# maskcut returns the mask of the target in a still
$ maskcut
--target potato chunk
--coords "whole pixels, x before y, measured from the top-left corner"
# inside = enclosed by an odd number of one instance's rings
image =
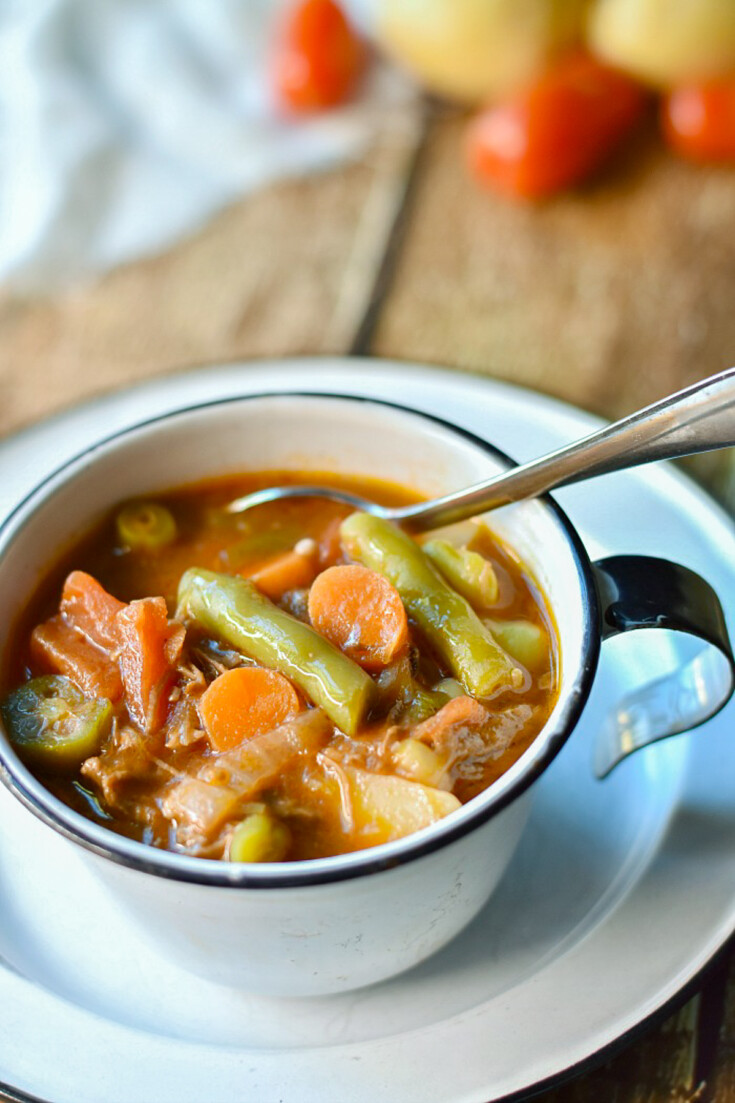
[[[451,793],[400,777],[373,773],[355,767],[343,766],[343,772],[348,784],[355,837],[359,846],[369,846],[401,838],[436,822],[461,807],[460,801]]]

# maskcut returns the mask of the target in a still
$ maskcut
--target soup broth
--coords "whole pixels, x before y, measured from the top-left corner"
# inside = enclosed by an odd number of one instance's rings
[[[547,721],[558,694],[558,654],[552,619],[543,596],[518,557],[481,522],[468,522],[415,539],[387,523],[318,497],[266,503],[239,514],[226,508],[233,499],[262,487],[293,482],[329,484],[390,506],[418,500],[409,489],[367,479],[339,479],[319,473],[267,472],[201,483],[117,507],[48,574],[16,632],[4,675],[3,722],[19,753],[53,793],[82,814],[142,843],[205,858],[238,861],[295,861],[357,850],[401,837],[441,819],[491,785],[522,755]]]

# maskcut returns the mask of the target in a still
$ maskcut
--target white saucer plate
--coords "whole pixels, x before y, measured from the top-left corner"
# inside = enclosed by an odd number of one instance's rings
[[[735,929],[735,703],[694,733],[660,743],[628,761],[603,783],[593,780],[592,746],[606,711],[628,686],[679,662],[687,647],[668,634],[646,632],[606,642],[593,693],[575,735],[536,786],[531,820],[505,879],[479,918],[442,953],[398,979],[348,995],[306,1000],[267,999],[200,981],[158,958],[130,929],[69,843],[47,830],[2,790],[0,800],[0,1078],[12,1091],[59,1103],[229,1103],[253,1099],[291,1103],[487,1103],[552,1081],[600,1055],[671,1002],[705,968]],[[485,437],[520,460],[556,447],[600,424],[588,415],[538,395],[481,378],[381,361],[316,359],[216,367],[162,380],[90,403],[14,437],[0,445],[0,517],[52,468],[117,428],[207,399],[270,391],[316,391],[374,396],[437,414]],[[662,465],[569,488],[558,495],[593,556],[633,552],[671,557],[703,574],[717,588],[735,631],[735,532],[729,519],[685,477]],[[86,885],[90,906],[80,915],[66,889]]]

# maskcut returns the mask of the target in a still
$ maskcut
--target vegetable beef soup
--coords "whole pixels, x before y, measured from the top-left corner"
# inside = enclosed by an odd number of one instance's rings
[[[541,594],[518,558],[481,521],[464,522],[416,539],[382,519],[315,497],[262,504],[239,516],[226,508],[233,499],[266,485],[321,481],[392,506],[416,500],[409,490],[372,480],[271,473],[208,482],[122,505],[60,562],[44,582],[16,633],[4,676],[2,722],[19,755],[53,793],[90,819],[147,844],[205,858],[244,862],[300,860],[342,853],[397,839],[439,820],[482,791],[515,762],[542,728],[555,704],[558,683],[557,650],[551,618]]]

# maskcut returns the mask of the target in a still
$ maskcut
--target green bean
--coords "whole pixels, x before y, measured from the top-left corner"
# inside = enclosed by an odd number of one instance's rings
[[[116,518],[116,526],[119,539],[130,550],[153,550],[169,545],[177,538],[177,527],[174,517],[167,508],[157,503],[141,501],[129,503],[120,510]]]
[[[31,680],[14,691],[5,699],[0,709],[9,737],[24,759],[42,768],[63,772],[74,769],[86,758],[97,753],[110,727],[112,716],[112,706],[106,698],[87,698],[72,681],[60,675],[44,675]]]
[[[396,717],[397,722],[413,725],[427,719],[435,714],[446,701],[446,697],[418,687],[410,703]]]
[[[179,612],[258,662],[287,676],[348,735],[355,735],[371,703],[375,685],[367,673],[313,629],[273,604],[248,580],[193,567],[183,575],[179,587]]]
[[[476,608],[484,609],[494,604],[498,596],[498,580],[491,563],[481,555],[464,547],[459,548],[447,541],[439,540],[430,540],[422,544],[422,549],[453,588],[470,602]]]
[[[428,689],[420,684],[413,675],[408,657],[403,657],[384,669],[379,676],[376,683],[381,711],[387,711],[390,718],[398,723],[417,723],[434,714],[447,700],[446,696]]]
[[[343,544],[350,556],[386,577],[397,589],[408,612],[445,661],[454,675],[473,697],[487,697],[504,686],[518,687],[523,682],[523,674],[501,648],[465,599],[448,586],[419,546],[412,538],[389,522],[362,512],[351,514],[343,523],[340,530]]]

